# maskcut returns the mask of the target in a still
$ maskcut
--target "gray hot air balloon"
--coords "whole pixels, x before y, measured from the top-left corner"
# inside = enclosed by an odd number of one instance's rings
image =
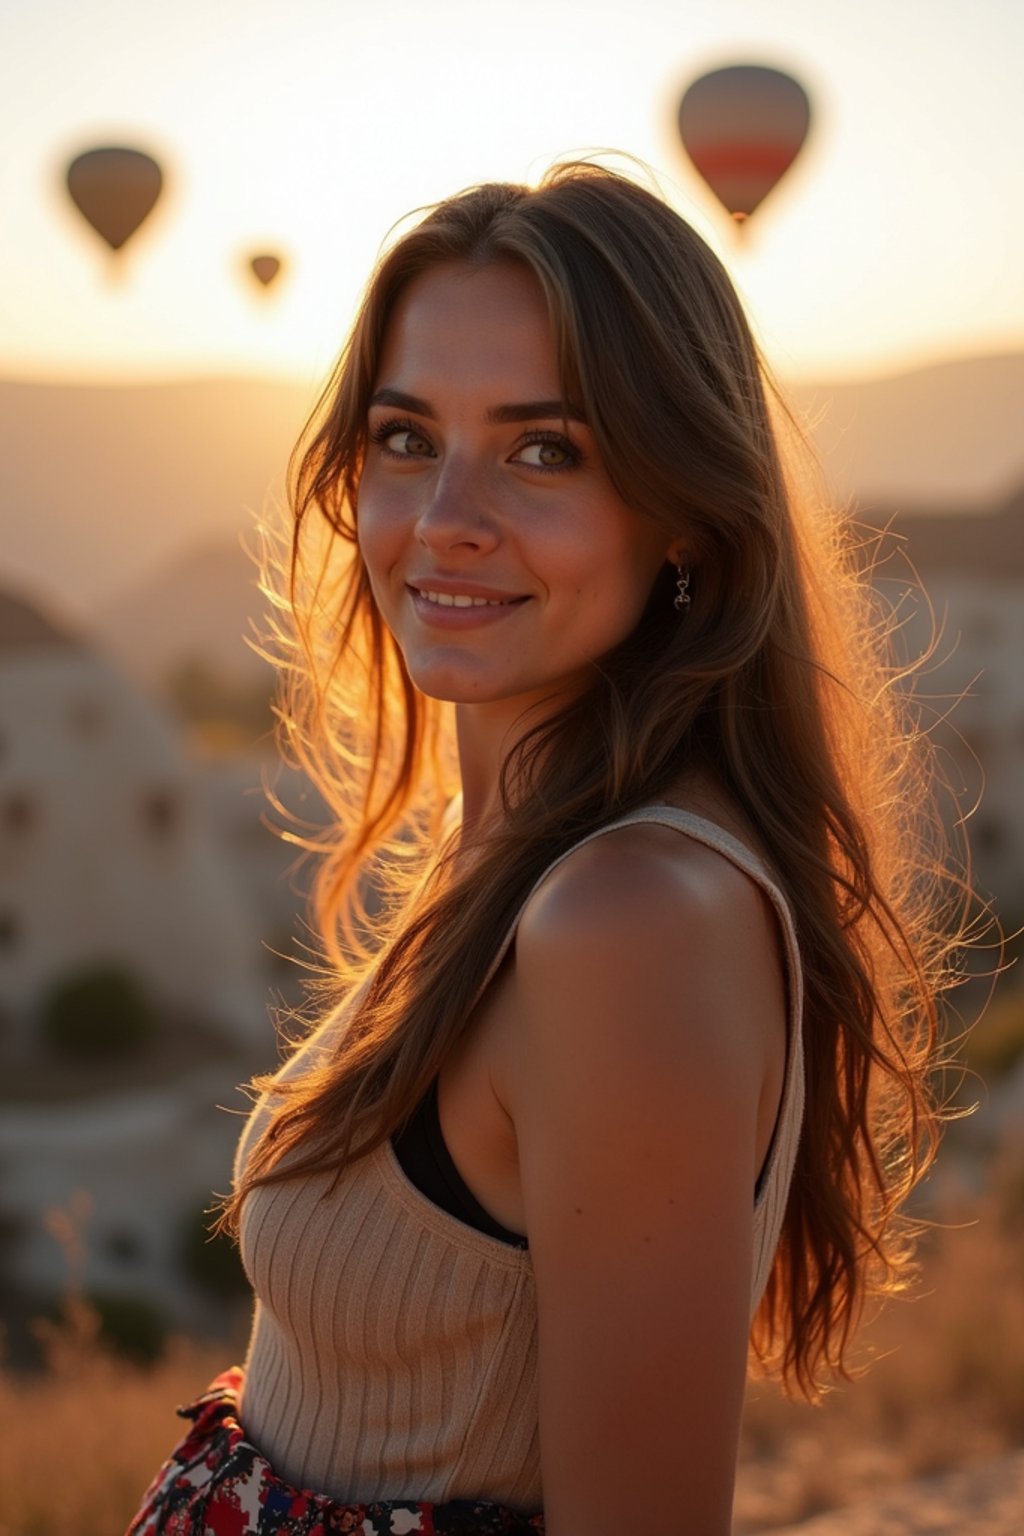
[[[796,79],[776,69],[757,65],[736,65],[715,70],[697,79],[683,94],[678,111],[679,136],[691,161],[724,207],[740,223],[750,216],[789,168],[803,145],[810,123],[811,112],[808,94]]]
[[[96,147],[80,154],[67,165],[66,181],[69,194],[82,216],[113,251],[118,252],[138,229],[156,205],[163,187],[163,173],[157,161],[143,151],[123,146]]]
[[[273,283],[282,270],[282,261],[280,257],[269,253],[253,255],[249,260],[249,268],[256,279],[263,287],[267,287]]]

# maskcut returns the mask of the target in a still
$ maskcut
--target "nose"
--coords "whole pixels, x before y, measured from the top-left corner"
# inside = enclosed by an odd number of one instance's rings
[[[416,522],[416,536],[426,548],[439,553],[463,547],[466,551],[487,552],[495,547],[501,537],[497,520],[489,510],[485,486],[468,465],[461,465],[453,459],[448,459],[425,492]]]

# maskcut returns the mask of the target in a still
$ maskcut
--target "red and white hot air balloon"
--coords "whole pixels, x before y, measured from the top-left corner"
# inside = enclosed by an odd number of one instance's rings
[[[808,95],[798,80],[772,67],[745,64],[720,68],[698,78],[684,92],[678,110],[678,130],[687,155],[720,202],[738,223],[746,220],[781,179],[799,154],[810,127],[811,111]]]

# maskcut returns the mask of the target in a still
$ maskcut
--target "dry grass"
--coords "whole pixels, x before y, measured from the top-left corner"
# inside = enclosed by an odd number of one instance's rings
[[[140,1502],[142,1492],[186,1426],[173,1409],[202,1391],[216,1372],[230,1362],[220,1353],[176,1341],[158,1366],[145,1370],[116,1361],[96,1345],[93,1315],[71,1303],[64,1327],[51,1335],[48,1352],[51,1366],[45,1375],[21,1376],[0,1372],[0,1489],[0,1536],[120,1536]]]
[[[926,1472],[966,1465],[1024,1444],[1024,1162],[1021,1156],[973,1209],[950,1219],[974,1224],[933,1233],[925,1245],[919,1300],[893,1303],[864,1335],[861,1361],[874,1360],[864,1378],[831,1394],[820,1409],[789,1403],[763,1384],[752,1387],[745,1421],[736,1509],[736,1536],[749,1536],[867,1496]],[[172,1409],[200,1392],[233,1351],[177,1342],[159,1365],[144,1371],[113,1360],[98,1348],[92,1315],[72,1301],[63,1328],[50,1329],[46,1340],[49,1370],[33,1378],[0,1371],[0,1536],[119,1536],[148,1482],[184,1426]]]
[[[736,1536],[791,1524],[827,1509],[852,1504],[908,1479],[972,1464],[1024,1445],[1024,1157],[1006,1163],[990,1192],[931,1233],[921,1246],[922,1276],[914,1299],[893,1301],[862,1333],[858,1364],[868,1369],[859,1379],[834,1390],[818,1408],[786,1401],[771,1386],[755,1384],[748,1394],[736,1504]]]

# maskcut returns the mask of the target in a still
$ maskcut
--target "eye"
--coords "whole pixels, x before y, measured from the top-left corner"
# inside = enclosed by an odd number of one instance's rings
[[[553,472],[575,468],[582,461],[582,453],[570,440],[557,433],[539,431],[528,435],[525,441],[512,456],[513,460],[546,471]]]
[[[372,441],[382,448],[383,452],[393,457],[404,459],[432,457],[434,452],[431,443],[412,422],[389,420],[381,423],[371,429],[369,435]]]

